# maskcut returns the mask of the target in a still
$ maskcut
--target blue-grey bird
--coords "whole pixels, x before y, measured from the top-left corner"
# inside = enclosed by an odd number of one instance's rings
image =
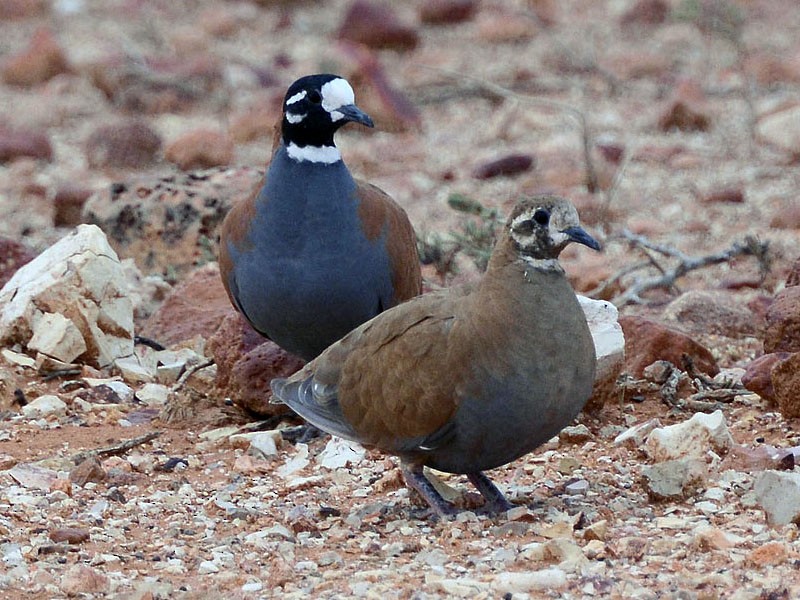
[[[303,77],[290,86],[285,96],[279,142],[270,163],[263,184],[252,196],[232,207],[221,226],[219,263],[222,279],[231,301],[257,331],[286,350],[309,360],[359,325],[383,311],[421,293],[421,276],[414,231],[404,210],[381,189],[352,177],[334,142],[334,133],[350,121],[373,127],[372,119],[354,104],[354,92],[347,80],[335,75],[321,74]]]

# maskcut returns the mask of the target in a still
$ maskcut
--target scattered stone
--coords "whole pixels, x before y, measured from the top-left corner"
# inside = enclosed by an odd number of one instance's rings
[[[669,378],[676,366],[667,361],[662,360],[658,360],[645,368],[642,374],[645,379],[660,385],[664,384]]]
[[[343,57],[352,65],[348,78],[352,85],[359,90],[359,104],[373,119],[378,130],[395,133],[420,130],[422,124],[422,117],[420,111],[404,92],[393,84],[375,53],[361,46],[348,45],[343,50]]]
[[[800,229],[800,205],[793,203],[774,212],[769,222],[769,226],[772,228],[793,230]]]
[[[234,160],[234,143],[230,136],[223,132],[211,129],[199,129],[189,132],[177,138],[165,148],[165,160],[175,164],[182,170],[204,169],[212,167],[228,165]]]
[[[0,236],[0,288],[1,290],[18,269],[32,260],[37,255],[34,251],[20,242],[4,237]]]
[[[597,362],[596,367],[595,381],[592,394],[586,405],[586,410],[591,411],[597,410],[602,407],[609,398],[613,398],[616,393],[616,381],[624,365],[625,351],[625,338],[616,307],[609,302],[602,300],[595,300],[578,295],[578,299],[585,314],[594,342]]]
[[[345,15],[338,32],[338,39],[357,43],[376,49],[410,50],[416,47],[419,41],[419,36],[413,28],[400,22],[392,9],[387,5],[376,4],[362,0],[355,0]]]
[[[607,539],[609,528],[608,520],[603,519],[590,525],[583,530],[583,536],[585,540],[591,540],[604,541]]]
[[[567,584],[566,574],[561,568],[553,567],[536,571],[508,572],[503,572],[497,575],[493,582],[493,586],[497,593],[502,595],[509,594],[521,594],[536,591],[545,591],[549,593],[564,588]]]
[[[589,440],[593,437],[587,426],[583,424],[566,427],[559,432],[558,436],[560,441],[576,444],[585,442]]]
[[[686,132],[697,131],[709,131],[711,124],[711,119],[706,106],[705,96],[700,85],[691,81],[685,81],[678,85],[673,96],[659,118],[658,126],[661,131],[668,132],[674,129]]]
[[[247,452],[251,455],[263,459],[278,455],[278,448],[282,443],[282,437],[279,430],[249,433],[231,436],[230,440],[231,444],[236,445],[240,443],[240,439],[247,441]]]
[[[536,23],[531,20],[521,19],[509,11],[501,10],[483,11],[477,19],[477,36],[480,41],[493,44],[520,43],[532,39],[537,31]]]
[[[701,197],[701,201],[708,204],[721,203],[745,203],[745,196],[743,188],[723,188],[710,191]]]
[[[488,179],[500,176],[512,176],[526,171],[532,168],[534,164],[534,159],[532,155],[524,154],[512,154],[491,161],[482,163],[475,167],[473,171],[473,177],[477,179]]]
[[[31,87],[45,82],[57,75],[71,71],[66,55],[50,29],[46,28],[39,28],[34,32],[27,49],[6,59],[2,66],[2,78],[5,83],[23,87]]]
[[[634,449],[642,449],[648,435],[654,430],[663,426],[658,418],[654,418],[634,426],[616,436],[614,440],[614,445],[622,445]]]
[[[196,56],[164,59],[143,58],[120,55],[108,57],[89,66],[88,70],[92,83],[118,108],[133,113],[152,114],[187,111],[206,99],[223,85],[223,70],[218,60],[208,55],[201,54]]]
[[[34,322],[32,336],[27,345],[28,349],[36,352],[40,352],[65,363],[71,363],[88,349],[81,332],[73,321],[58,313],[44,313]]]
[[[0,165],[25,157],[51,162],[53,159],[53,149],[48,136],[44,133],[29,130],[13,129],[0,125]]]
[[[800,473],[770,470],[764,472],[755,480],[754,489],[757,503],[765,511],[768,522],[773,526],[777,527],[791,523],[800,524]]]
[[[764,544],[753,550],[747,554],[746,562],[758,567],[764,567],[775,566],[789,561],[789,550],[785,542],[773,541]]]
[[[330,469],[339,469],[349,465],[354,466],[359,464],[364,458],[366,454],[366,450],[358,443],[333,436],[328,442],[323,451],[317,456],[317,461],[320,466]]]
[[[766,314],[766,328],[764,340],[764,350],[765,354],[782,351],[787,352],[800,352],[800,286],[791,286],[785,288],[778,293]]]
[[[215,332],[208,340],[206,346],[206,353],[213,357],[214,361],[218,368],[217,373],[217,385],[224,390],[230,385],[231,373],[234,365],[245,355],[265,342],[264,338],[250,326],[242,316],[231,307]]]
[[[791,419],[800,417],[800,352],[795,352],[786,359],[775,364],[771,371],[771,376],[775,399],[784,418]]]
[[[614,539],[607,543],[607,547],[612,556],[636,562],[640,561],[650,551],[650,540],[640,536],[625,536]]]
[[[634,24],[651,25],[657,25],[665,22],[670,12],[670,5],[664,0],[637,0],[637,2],[626,11],[622,16],[620,21],[623,26]]]
[[[163,345],[168,347],[191,339],[198,335],[207,339],[211,337],[232,309],[230,301],[222,284],[217,263],[210,263],[195,270],[173,289],[153,315],[144,323],[140,330],[140,335],[156,340]]]
[[[652,500],[657,501],[669,501],[682,500],[695,495],[703,489],[708,476],[708,470],[705,462],[691,459],[683,459],[679,460],[669,460],[650,466],[644,466],[641,471],[645,489]]]
[[[648,454],[654,462],[660,462],[679,459],[693,459],[705,460],[707,452],[711,450],[721,455],[725,453],[733,446],[734,442],[726,423],[724,415],[720,409],[710,414],[697,413],[692,418],[677,424],[653,430],[649,435],[644,447]]]
[[[690,290],[682,294],[667,305],[662,315],[665,322],[681,326],[694,333],[715,334],[733,338],[759,335],[760,329],[752,312],[736,295],[729,292],[721,291]]]
[[[90,540],[90,533],[87,529],[71,527],[66,527],[64,528],[54,529],[49,534],[49,539],[55,543],[60,543],[65,542],[74,545],[80,544]]]
[[[95,168],[113,167],[117,168],[140,169],[157,162],[162,142],[157,132],[144,121],[139,119],[131,119],[117,124],[102,126],[96,129],[89,137],[86,143],[86,155],[89,166]]]
[[[50,3],[45,0],[2,0],[0,3],[0,20],[8,21],[28,18],[32,17],[41,16],[47,13],[50,7]]]
[[[625,363],[624,370],[636,377],[641,377],[645,367],[658,360],[665,360],[677,365],[682,365],[682,356],[686,353],[693,361],[695,366],[699,371],[713,376],[720,372],[715,360],[708,349],[685,334],[675,329],[640,316],[623,316],[618,320],[624,332],[625,342]]]
[[[573,495],[579,495],[586,494],[591,486],[588,481],[584,479],[579,479],[574,481],[567,483],[564,488],[566,494]]]
[[[117,184],[96,193],[85,203],[83,214],[84,222],[97,224],[108,233],[110,243],[120,257],[133,259],[144,274],[158,273],[171,279],[180,278],[201,264],[215,260],[218,253],[216,246],[217,229],[230,207],[251,194],[255,185],[263,179],[263,172],[249,167],[224,169],[220,168],[188,174],[177,174],[167,178],[148,178]]]
[[[39,320],[46,314],[60,314],[69,319],[82,335],[87,349],[81,355],[81,361],[101,368],[120,358],[133,355],[133,314],[131,301],[128,297],[125,275],[117,256],[98,227],[90,225],[81,225],[72,233],[63,238],[18,270],[0,292],[0,343],[29,343]]]
[[[109,590],[109,578],[105,575],[97,570],[83,563],[76,563],[67,569],[61,579],[59,589],[65,594],[69,596],[74,596],[86,594],[106,594]]]
[[[763,143],[780,149],[794,156],[800,155],[800,105],[794,105],[759,118],[756,127],[757,138]]]
[[[54,395],[42,395],[29,403],[22,407],[22,413],[29,418],[38,418],[47,417],[51,415],[58,416],[64,416],[66,413],[67,405],[61,399]]]
[[[155,381],[157,373],[156,368],[151,366],[144,361],[142,361],[138,355],[134,354],[133,355],[115,360],[114,365],[124,380],[131,384],[142,384]]]
[[[458,23],[469,20],[475,15],[477,8],[477,2],[474,0],[427,0],[418,8],[420,22],[435,25],[440,25]]]
[[[701,525],[695,529],[695,535],[694,542],[700,550],[727,550],[735,546],[742,541],[742,538],[724,531],[716,527],[705,525]]]
[[[157,383],[145,383],[136,393],[136,398],[147,406],[156,407],[162,407],[167,403],[171,389],[165,385]]]
[[[57,227],[74,227],[82,223],[81,216],[82,209],[86,201],[93,193],[91,189],[68,184],[57,189],[53,202],[55,211],[53,224]]]
[[[105,480],[107,475],[97,458],[93,456],[89,456],[73,468],[69,473],[69,481],[76,485],[83,487],[88,483],[98,483]]]
[[[54,470],[40,466],[28,463],[16,463],[7,473],[24,488],[40,490],[47,492],[51,490],[59,475]]]
[[[788,358],[791,354],[787,352],[777,352],[762,355],[749,363],[741,380],[742,385],[747,389],[757,394],[766,401],[775,404],[777,403],[772,380],[772,369],[778,363]]]

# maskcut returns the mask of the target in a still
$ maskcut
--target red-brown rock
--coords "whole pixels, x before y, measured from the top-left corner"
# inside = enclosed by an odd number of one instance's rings
[[[670,5],[664,0],[639,0],[621,16],[621,25],[639,24],[654,25],[664,23],[670,11]]]
[[[770,227],[781,229],[800,229],[800,206],[796,202],[792,202],[775,212],[770,220]]]
[[[795,352],[786,359],[775,364],[771,371],[772,381],[775,397],[781,413],[785,419],[800,418],[800,352]]]
[[[702,196],[701,201],[708,204],[717,203],[744,203],[745,199],[744,189],[739,188],[723,188],[721,189],[713,190]]]
[[[487,179],[499,176],[509,176],[518,174],[526,171],[533,167],[534,161],[533,156],[526,154],[511,154],[476,166],[473,172],[473,176],[477,179]]]
[[[18,241],[4,237],[0,237],[0,290],[19,268],[33,259],[37,255],[34,251]]]
[[[786,282],[786,287],[800,286],[800,258],[798,258],[793,264],[791,269],[787,277]]]
[[[661,130],[666,132],[675,129],[683,131],[707,131],[711,125],[711,117],[708,110],[705,96],[700,85],[696,82],[687,80],[679,84],[658,121],[658,125]]]
[[[72,469],[69,474],[69,481],[83,487],[86,483],[93,482],[97,483],[106,479],[107,475],[105,471],[100,464],[97,458],[93,457],[89,457],[84,460],[74,467]]]
[[[46,28],[40,28],[34,34],[27,49],[21,53],[12,56],[6,60],[2,67],[2,78],[5,83],[25,87],[30,87],[44,82],[59,74],[70,72],[70,67],[65,54],[52,32]]]
[[[19,129],[15,130],[0,126],[0,164],[15,160],[21,157],[28,157],[40,160],[52,161],[53,157],[53,150],[47,135],[43,133]]]
[[[137,169],[147,166],[156,162],[161,146],[161,138],[146,122],[136,119],[116,124],[103,126],[95,130],[89,137],[86,143],[86,154],[89,165],[96,168],[109,167]]]
[[[88,529],[69,527],[55,529],[50,531],[49,536],[50,540],[56,543],[60,543],[64,542],[75,545],[88,541],[90,538],[90,533]]]
[[[207,339],[211,337],[220,325],[230,310],[230,302],[221,281],[217,263],[210,263],[189,274],[184,281],[176,286],[159,308],[147,321],[141,329],[141,335],[155,340],[165,346],[171,346],[199,335]]]
[[[92,195],[93,191],[88,188],[70,184],[66,184],[57,190],[54,199],[54,225],[57,227],[72,227],[82,223],[81,213],[86,200]]]
[[[676,324],[693,333],[710,333],[735,338],[746,336],[753,336],[761,332],[764,324],[756,319],[754,314],[736,294],[723,291],[690,290],[682,294],[667,305],[662,315],[665,322]]]
[[[227,392],[235,403],[245,409],[258,415],[267,416],[291,412],[285,405],[273,405],[268,402],[271,397],[270,384],[272,379],[278,377],[287,377],[301,368],[305,363],[298,357],[289,353],[270,341],[266,341],[246,354],[233,365]]]
[[[710,375],[716,375],[719,371],[716,361],[708,349],[682,332],[646,318],[638,316],[621,316],[619,321],[625,335],[625,363],[624,370],[636,377],[641,377],[645,367],[658,360],[666,360],[680,367],[683,355],[689,355],[697,369]]]
[[[182,170],[204,169],[211,167],[229,165],[234,159],[234,143],[230,136],[223,132],[211,129],[197,129],[181,136],[168,145],[165,150],[165,156],[166,160],[175,164]]]
[[[0,20],[12,20],[23,19],[43,15],[49,7],[49,3],[45,0],[0,0]]]
[[[800,286],[791,286],[784,289],[775,296],[775,300],[767,311],[766,318],[766,327],[764,343],[764,352],[769,353],[781,351],[790,352],[800,352]]]
[[[427,0],[419,7],[419,16],[421,22],[431,24],[449,24],[462,22],[471,19],[475,14],[477,7],[477,2],[474,0]]]
[[[338,39],[353,42],[377,49],[411,50],[416,47],[419,41],[419,35],[413,28],[400,22],[395,14],[388,5],[374,4],[365,0],[356,0],[350,7],[343,20],[338,33]]]
[[[359,92],[359,104],[374,120],[377,128],[382,131],[399,132],[419,129],[421,125],[421,116],[418,110],[408,97],[393,85],[379,61],[376,53],[364,47],[350,44],[344,48],[344,58],[353,64],[347,79]]]
[[[228,312],[215,332],[208,340],[206,346],[206,353],[213,357],[217,368],[216,385],[225,389],[230,383],[231,372],[235,363],[251,350],[264,343],[265,338],[253,329],[241,315],[230,305]]]
[[[746,366],[744,375],[741,380],[743,386],[747,389],[757,394],[763,399],[769,402],[777,403],[772,381],[772,369],[777,363],[782,361],[789,357],[791,353],[783,352],[777,352],[763,355],[753,360]]]

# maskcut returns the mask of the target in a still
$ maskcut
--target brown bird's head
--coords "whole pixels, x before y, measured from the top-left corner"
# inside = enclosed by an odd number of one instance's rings
[[[581,227],[577,211],[572,203],[565,199],[549,195],[539,195],[521,201],[516,205],[507,222],[506,227],[510,238],[519,253],[524,256],[539,260],[556,259],[563,249],[571,242],[576,242],[587,246],[595,250],[600,250],[601,245]]]

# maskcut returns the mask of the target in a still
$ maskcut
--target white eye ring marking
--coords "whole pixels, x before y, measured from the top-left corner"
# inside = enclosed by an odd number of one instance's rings
[[[300,101],[307,96],[307,90],[302,90],[294,95],[285,102],[286,106],[293,104]]]

